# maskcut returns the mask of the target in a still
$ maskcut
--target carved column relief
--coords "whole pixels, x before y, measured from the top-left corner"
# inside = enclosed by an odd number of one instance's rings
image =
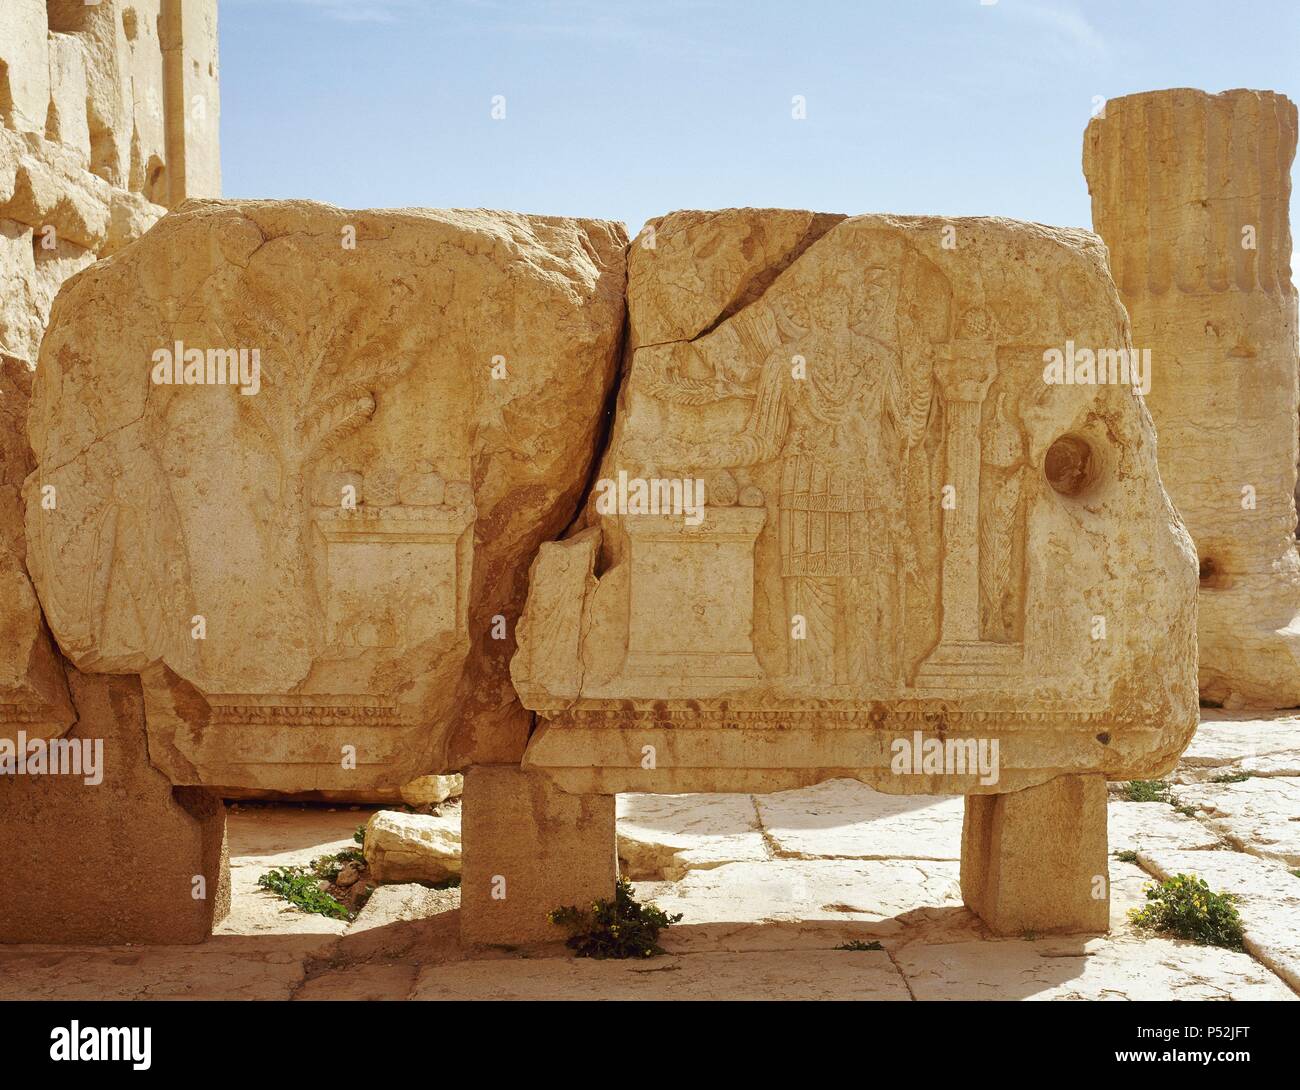
[[[1015,670],[1020,658],[1017,647],[981,640],[980,581],[980,482],[982,457],[981,426],[983,402],[997,371],[996,348],[986,342],[959,342],[946,351],[937,368],[947,415],[947,482],[952,490],[943,509],[942,621],[940,643],[918,671],[917,685],[926,688],[987,688],[992,677]]]

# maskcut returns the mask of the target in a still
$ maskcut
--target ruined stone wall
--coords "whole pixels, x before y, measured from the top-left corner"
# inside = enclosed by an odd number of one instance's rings
[[[54,299],[69,279],[138,238],[168,210],[189,197],[219,194],[216,0],[3,0],[0,4],[0,752],[31,757],[36,775],[0,775],[0,839],[31,854],[22,886],[0,881],[0,941],[200,941],[225,911],[224,816],[218,799],[193,791],[178,794],[147,757],[139,679],[84,676],[69,668],[46,624],[28,573],[21,488],[34,467],[26,429],[33,377]],[[99,902],[85,891],[113,889],[125,855],[149,874],[153,896],[127,913]],[[49,775],[48,762],[90,758],[98,745],[102,761],[79,775]],[[54,516],[58,499],[37,488],[36,504]],[[79,572],[61,572],[63,585],[84,591]]]
[[[166,211],[190,197],[220,195],[216,0],[53,0],[6,0],[0,7],[0,353],[33,367],[53,297],[71,275],[140,235]]]

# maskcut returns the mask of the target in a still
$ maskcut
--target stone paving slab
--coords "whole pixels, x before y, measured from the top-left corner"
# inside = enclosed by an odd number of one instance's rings
[[[1238,764],[1241,769],[1255,776],[1268,777],[1276,776],[1283,777],[1300,777],[1300,751],[1290,751],[1290,752],[1267,754],[1242,759]]]
[[[893,795],[880,792],[854,779],[835,779],[808,788],[754,796],[764,830],[779,856],[806,859],[824,858],[835,859],[888,860],[892,859],[959,860],[964,803],[960,796]]]
[[[620,872],[633,880],[679,880],[688,870],[709,868],[732,862],[765,860],[769,855],[757,817],[753,796],[745,794],[697,794],[673,795],[626,794],[617,796],[617,829]]]
[[[1278,777],[1260,777],[1234,783],[1207,783],[1178,787],[1176,794],[1181,802],[1198,807],[1197,817],[1210,829],[1220,834],[1239,850],[1295,866],[1300,865],[1300,778]]]
[[[753,1000],[765,999],[910,1000],[906,984],[887,953],[807,950],[703,953],[660,957],[647,961],[597,961],[589,959],[526,959],[468,961],[422,971],[410,998],[426,1000],[452,999]]]
[[[1300,754],[1300,716],[1280,713],[1261,717],[1259,713],[1232,713],[1202,708],[1200,725],[1189,746],[1180,759],[1180,764],[1196,767],[1211,767],[1233,765],[1247,759],[1273,754]]]
[[[46,1000],[223,999],[256,1000],[287,1000],[302,980],[304,960],[321,949],[311,936],[281,935],[272,945],[265,939],[215,938],[200,946],[118,947],[0,947],[0,1000]]]
[[[1161,881],[1181,872],[1201,878],[1216,892],[1236,894],[1239,899],[1237,907],[1242,919],[1246,949],[1300,993],[1300,879],[1282,865],[1240,852],[1198,852],[1153,850],[1139,853],[1139,861]]]
[[[894,958],[917,1000],[1294,1000],[1298,998],[1286,985],[1247,954],[1156,938],[1119,940],[1063,938],[1032,941],[998,940],[941,945],[912,945],[899,950]]]
[[[1157,847],[1196,850],[1212,849],[1219,844],[1221,837],[1197,820],[1180,813],[1166,802],[1135,803],[1112,798],[1108,802],[1108,843],[1111,852]],[[1177,793],[1181,799],[1182,788]]]
[[[734,863],[703,871],[693,871],[673,887],[656,895],[655,903],[666,911],[687,913],[692,923],[788,921],[801,922],[822,920],[875,922],[874,935],[895,933],[905,925],[896,918],[923,908],[961,908],[957,862],[945,861],[777,860],[760,863]]]

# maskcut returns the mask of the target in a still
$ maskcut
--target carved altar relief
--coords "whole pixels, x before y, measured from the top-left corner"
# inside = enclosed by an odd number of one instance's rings
[[[372,799],[417,776],[460,766],[466,751],[485,761],[519,758],[531,719],[511,695],[506,669],[526,566],[540,539],[556,536],[570,520],[580,483],[587,479],[622,322],[623,234],[615,225],[484,212],[353,213],[303,202],[205,202],[173,216],[148,238],[76,282],[76,296],[50,330],[32,415],[38,466],[27,484],[32,566],[53,630],[82,669],[141,674],[152,761],[178,783],[207,785],[234,794],[286,791]],[[151,382],[151,352],[178,343],[198,352],[258,352],[260,381],[245,387]],[[62,497],[55,517],[36,518],[32,501],[47,483]],[[120,298],[136,300],[122,319]]]
[[[475,517],[472,501],[457,506],[422,507],[406,505],[353,509],[337,507],[316,508],[314,515],[315,528],[326,542],[326,590],[328,637],[331,644],[343,648],[408,646],[452,631],[466,630],[465,605],[472,544],[465,536]],[[459,495],[472,496],[468,484],[455,486]]]
[[[946,221],[867,216],[841,221],[778,273],[762,293],[696,336],[638,347],[602,475],[690,478],[724,473],[754,504],[753,540],[732,540],[725,558],[717,544],[666,516],[615,514],[588,506],[588,525],[600,528],[601,544],[576,623],[567,602],[535,581],[514,676],[524,699],[547,721],[530,746],[529,760],[575,790],[709,790],[811,782],[833,767],[893,790],[919,790],[880,778],[880,731],[904,712],[937,729],[1001,735],[1018,785],[1040,782],[1056,767],[1134,767],[1195,719],[1181,657],[1163,679],[1135,667],[1165,654],[1124,619],[1146,605],[1151,571],[1168,578],[1162,612],[1179,656],[1189,640],[1189,547],[1155,475],[1149,422],[1128,388],[1047,386],[1033,345],[1124,343],[1125,331],[1095,238],[995,220],[956,221],[957,247],[944,246]],[[1080,442],[1099,471],[1075,490],[1052,477],[1048,456],[1066,438]],[[577,648],[562,651],[580,672],[568,683],[534,632],[578,632]],[[656,778],[636,763],[640,744],[669,754],[675,774]],[[674,289],[646,265],[633,282],[662,295],[653,309],[662,318]],[[1130,524],[1145,527],[1141,555],[1113,556],[1102,544],[1137,537]],[[1138,706],[1174,708],[1154,728],[1133,713]],[[1096,637],[1098,616],[1110,617],[1110,641]],[[737,509],[725,505],[708,511],[720,524]],[[1105,723],[1129,723],[1123,745]]]

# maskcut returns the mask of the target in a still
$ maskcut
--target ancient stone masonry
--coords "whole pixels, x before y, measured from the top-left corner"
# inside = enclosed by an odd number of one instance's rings
[[[1199,661],[1201,696],[1223,706],[1290,707],[1300,704],[1300,558],[1296,553],[1297,355],[1297,295],[1290,278],[1291,238],[1288,221],[1291,169],[1297,142],[1297,107],[1276,93],[1236,90],[1217,95],[1180,88],[1111,100],[1086,132],[1084,158],[1096,229],[1108,245],[1114,279],[1131,319],[1133,344],[1151,351],[1152,377],[1147,401],[1158,429],[1161,475],[1195,542],[1200,558]]]
[[[272,792],[339,798],[395,797],[403,782],[468,763],[519,762],[531,721],[510,690],[508,664],[530,562],[540,542],[557,537],[573,517],[591,468],[622,338],[625,234],[618,224],[480,212],[349,212],[305,202],[189,202],[127,251],[87,272],[60,295],[36,377],[29,428],[37,466],[27,481],[28,562],[52,631],[67,656],[84,672],[141,675],[151,760],[176,784],[208,786],[233,796]],[[45,488],[60,497],[55,511],[39,505]]]
[[[79,0],[6,0],[0,7],[0,278],[4,309],[0,313],[0,351],[33,365],[53,295],[69,276],[138,236],[167,209],[189,197],[220,195],[216,0],[106,0],[90,6]]]
[[[964,794],[961,896],[995,933],[1104,930],[1108,920],[1106,780],[1156,778],[1172,767],[1197,724],[1197,553],[1200,548],[1201,692],[1223,703],[1300,703],[1300,562],[1295,551],[1296,295],[1286,276],[1288,171],[1296,145],[1296,110],[1276,94],[1176,92],[1114,101],[1088,131],[1085,163],[1103,242],[1092,233],[1017,222],[744,209],[664,215],[630,242],[620,223],[486,211],[349,211],[305,201],[218,201],[216,0],[0,0],[0,824],[11,872],[41,874],[22,890],[0,878],[0,941],[199,942],[229,903],[222,797],[443,800],[442,773],[464,772],[461,936],[471,945],[556,939],[547,911],[614,895],[616,793],[773,792],[847,776],[893,794]],[[131,914],[103,895],[125,851],[150,889],[150,909]],[[394,823],[366,845],[376,871],[407,876],[406,828]]]
[[[0,458],[0,584],[0,622],[9,636],[0,657],[0,730],[22,722],[29,733],[58,734],[72,723],[62,678],[26,576],[19,488],[32,467],[25,434],[27,400],[41,340],[55,294],[68,278],[142,234],[170,205],[191,194],[214,195],[219,191],[216,1],[106,0],[93,6],[74,0],[6,0],[0,7]],[[186,72],[169,74],[169,63],[184,54]]]
[[[1056,348],[1129,349],[1128,327],[1094,235],[999,220],[940,220],[868,216],[837,221],[804,213],[745,211],[716,214],[679,213],[651,223],[655,247],[632,246],[629,273],[630,361],[609,447],[580,532],[539,550],[512,671],[523,702],[542,717],[523,762],[571,793],[769,791],[852,775],[888,792],[1040,795],[990,812],[970,797],[968,859],[985,877],[967,900],[996,927],[1013,926],[994,891],[1004,868],[1009,889],[1034,872],[1032,829],[1045,820],[1077,831],[1075,878],[1104,861],[1105,819],[1094,820],[1102,778],[1149,777],[1170,766],[1195,729],[1195,563],[1191,544],[1158,479],[1152,421],[1130,385],[1052,381],[1043,363]],[[1039,901],[1020,888],[1015,926],[1074,927],[1106,916],[1082,880]],[[970,764],[900,767],[898,741],[957,752],[997,743],[1001,770],[992,782]]]

